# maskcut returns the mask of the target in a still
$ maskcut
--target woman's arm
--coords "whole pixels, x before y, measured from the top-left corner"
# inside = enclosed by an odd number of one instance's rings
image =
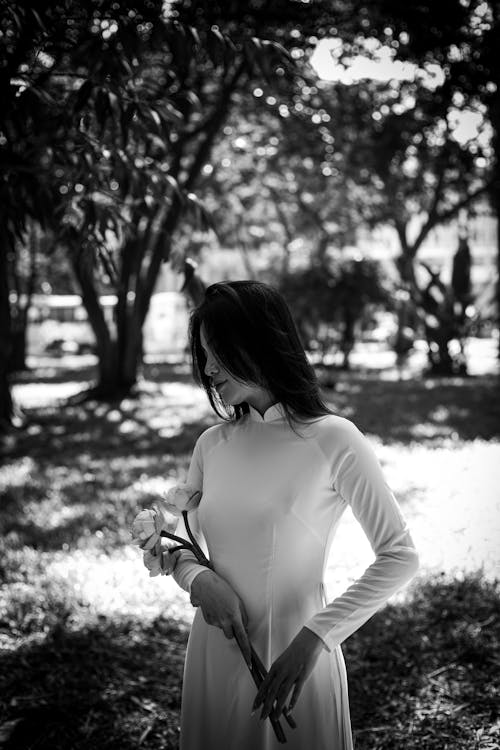
[[[259,689],[253,706],[254,710],[262,704],[261,719],[270,715],[279,716],[290,695],[289,711],[293,710],[305,682],[312,671],[323,648],[331,650],[353,633],[386,602],[388,598],[414,575],[418,567],[418,557],[404,519],[393,495],[386,483],[372,448],[366,439],[352,423],[342,419],[340,428],[333,438],[332,482],[345,501],[351,505],[353,512],[368,538],[375,554],[375,560],[346,592],[334,600],[308,620],[288,647],[274,662]]]
[[[173,575],[178,584],[190,594],[192,605],[200,607],[207,624],[220,628],[227,638],[236,638],[249,665],[251,661],[251,653],[249,639],[246,631],[247,615],[242,601],[227,582],[214,571],[199,563],[194,554],[187,550],[181,550],[177,553],[177,559]],[[187,483],[203,492],[203,456],[199,438],[194,449],[188,472]],[[189,512],[188,520],[191,531],[206,554],[208,553],[199,522],[197,510]],[[188,540],[188,535],[182,517],[177,524],[175,534]]]
[[[405,520],[391,490],[387,485],[380,466],[370,443],[352,423],[345,420],[342,429],[342,440],[343,446],[332,472],[332,479],[335,487],[341,496],[351,507],[354,515],[362,527],[375,554],[375,560],[349,588],[306,622],[305,626],[322,639],[328,649],[333,649],[359,628],[365,622],[399,589],[415,575],[419,564],[416,550]]]
[[[225,580],[212,570],[205,568],[203,573],[194,578],[191,589],[191,601],[196,606],[200,606],[205,620],[210,625],[220,628],[228,639],[235,637],[241,648],[247,664],[251,666],[251,648],[246,628],[248,619],[243,603],[231,587]]]
[[[173,572],[173,576],[179,586],[189,593],[194,579],[207,568],[199,563],[194,554],[188,550],[181,550],[176,553],[176,564]],[[195,444],[187,476],[187,483],[202,492],[203,488],[203,463],[200,437]],[[206,546],[198,519],[198,511],[194,510],[189,513],[188,519],[190,528],[202,549],[206,550]],[[183,518],[180,517],[176,527],[175,534],[189,541]]]

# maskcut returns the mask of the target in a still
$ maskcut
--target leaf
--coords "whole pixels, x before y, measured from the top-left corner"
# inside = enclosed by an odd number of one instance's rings
[[[86,80],[80,87],[76,93],[74,108],[74,112],[76,113],[80,111],[88,100],[92,92],[93,87],[94,83],[90,80]]]
[[[11,7],[7,7],[7,9],[14,18],[16,24],[19,31],[21,31],[23,24],[19,16]]]
[[[186,197],[187,201],[194,213],[196,222],[199,224],[202,230],[207,231],[213,228],[213,218],[211,214],[197,196],[193,193],[189,193]]]
[[[213,28],[208,32],[207,39],[207,50],[210,58],[216,67],[217,66],[221,65],[225,62],[226,46],[224,37],[218,29]]]
[[[162,121],[159,114],[158,113],[155,109],[151,108],[150,111],[151,118],[156,125],[159,132],[159,133],[163,133],[162,126]]]
[[[201,41],[198,32],[195,27],[189,26],[187,28],[191,35],[195,44],[198,46],[201,46]]]
[[[107,93],[110,109],[118,120],[121,114],[118,96],[113,92],[109,91]]]
[[[265,44],[272,47],[275,50],[279,52],[280,56],[285,58],[294,66],[296,66],[296,62],[291,56],[288,50],[280,43],[273,40],[265,40]]]
[[[165,101],[164,106],[164,116],[169,120],[177,123],[178,124],[183,124],[184,118],[181,112],[174,107],[171,103]]]
[[[131,78],[133,78],[134,74],[134,72],[130,64],[126,58],[122,57],[120,60],[120,63],[125,73]]]
[[[184,93],[184,95],[185,99],[189,101],[197,110],[201,110],[202,107],[201,102],[197,94],[193,91],[188,91]]]
[[[173,176],[166,173],[165,178],[165,179],[168,183],[174,190],[177,194],[179,198],[183,198],[180,188],[177,182]]]
[[[129,127],[134,115],[136,107],[134,103],[131,103],[122,109],[120,117],[120,123],[124,148],[127,146],[128,142]]]
[[[47,29],[41,18],[39,14],[34,8],[30,8],[32,14],[35,18],[38,24],[43,31],[47,32]]]
[[[97,94],[95,102],[95,106],[96,116],[102,132],[104,130],[106,119],[110,109],[109,99],[106,90],[100,89]]]
[[[247,64],[248,69],[252,75],[259,75],[260,69],[256,61],[257,54],[257,50],[255,45],[250,41],[245,41],[243,47],[245,57]]]

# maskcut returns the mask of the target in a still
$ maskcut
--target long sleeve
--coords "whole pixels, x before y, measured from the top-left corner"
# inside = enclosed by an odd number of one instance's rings
[[[337,437],[331,478],[334,488],[345,502],[351,506],[354,516],[362,527],[375,554],[375,560],[355,582],[340,596],[336,598],[306,622],[305,626],[322,638],[327,648],[332,650],[354,632],[376,612],[386,601],[394,593],[414,576],[418,568],[418,556],[405,521],[393,494],[387,485],[374,452],[368,441],[352,423],[343,420],[344,426]]]
[[[208,569],[199,563],[194,554],[187,550],[180,550],[177,554],[177,561],[172,575],[180,587],[190,593],[192,583],[198,574]],[[199,438],[195,445],[190,464],[186,481],[190,485],[203,492],[203,462],[201,444]],[[206,551],[206,545],[200,527],[198,517],[198,511],[194,510],[189,513],[189,526],[196,539],[204,551]],[[182,516],[178,522],[175,532],[175,534],[189,541],[184,522]]]

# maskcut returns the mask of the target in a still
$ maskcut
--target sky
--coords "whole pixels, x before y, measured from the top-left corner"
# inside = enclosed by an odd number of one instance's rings
[[[373,55],[373,59],[362,55],[355,56],[348,68],[337,61],[343,43],[339,39],[331,38],[319,41],[309,61],[321,79],[340,82],[347,84],[358,82],[364,78],[382,81],[411,81],[419,74],[427,86],[434,88],[442,84],[445,75],[439,65],[428,65],[424,71],[412,63],[394,60],[395,50],[374,40],[367,40],[369,50]],[[488,142],[491,136],[489,128],[483,128],[483,133],[480,132],[484,119],[482,112],[470,110],[461,111],[457,110],[451,116],[450,125],[457,141],[464,143],[475,138]]]

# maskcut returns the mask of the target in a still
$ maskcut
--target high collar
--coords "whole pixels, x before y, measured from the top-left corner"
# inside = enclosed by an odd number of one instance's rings
[[[249,417],[251,421],[258,422],[270,422],[281,421],[287,417],[283,406],[280,402],[272,405],[265,411],[263,415],[256,409],[253,406],[249,405]]]

